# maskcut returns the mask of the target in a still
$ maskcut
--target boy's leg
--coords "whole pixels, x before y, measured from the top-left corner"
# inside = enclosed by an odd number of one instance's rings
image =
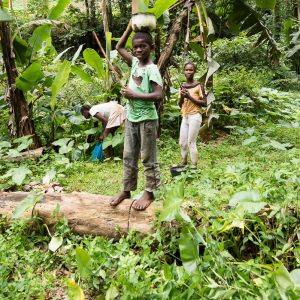
[[[197,166],[198,158],[198,152],[196,143],[199,132],[201,125],[202,121],[202,117],[201,114],[195,114],[189,116],[189,125],[188,142],[190,153],[191,161],[193,166]]]
[[[139,128],[138,123],[134,123],[126,120],[125,129],[125,135],[123,155],[123,191],[118,195],[112,199],[110,203],[112,206],[116,206],[125,199],[130,197],[130,191],[136,190],[137,186],[138,166],[138,162],[140,150],[140,144],[141,146],[139,135]]]
[[[182,164],[186,165],[187,164],[188,148],[188,135],[189,129],[188,118],[183,116],[180,128],[180,134],[179,143],[180,147],[181,159]]]
[[[151,203],[154,199],[153,191],[157,189],[160,185],[160,175],[157,157],[157,147],[156,143],[157,131],[157,120],[150,120],[148,121],[144,121],[140,123],[141,147],[141,157],[144,168],[145,182],[145,190],[142,196],[133,204],[133,208],[139,210],[143,210],[147,208]]]

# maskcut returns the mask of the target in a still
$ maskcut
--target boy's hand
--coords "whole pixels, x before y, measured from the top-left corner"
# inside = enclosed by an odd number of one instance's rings
[[[136,98],[136,93],[132,90],[126,86],[122,88],[121,91],[122,95],[127,98],[129,99],[133,99]]]

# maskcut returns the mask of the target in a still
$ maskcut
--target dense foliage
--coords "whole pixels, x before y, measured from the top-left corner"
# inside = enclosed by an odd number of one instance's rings
[[[72,233],[66,219],[59,219],[54,228],[47,228],[36,215],[27,221],[18,218],[24,210],[39,201],[46,182],[67,192],[80,191],[111,195],[118,193],[122,183],[122,155],[123,133],[120,129],[114,136],[110,135],[103,143],[103,148],[114,147],[114,157],[98,162],[90,162],[91,151],[102,128],[81,116],[80,108],[83,103],[95,104],[112,100],[123,102],[119,87],[127,81],[129,69],[117,56],[114,46],[126,26],[131,12],[130,1],[107,1],[107,15],[110,32],[104,34],[103,13],[97,1],[50,1],[28,0],[26,12],[21,1],[13,3],[11,28],[18,72],[16,86],[24,92],[35,130],[45,149],[40,157],[21,158],[33,145],[32,135],[10,138],[10,107],[6,97],[7,75],[2,67],[0,75],[0,191],[34,191],[14,214],[15,221],[0,217],[0,299],[11,299],[150,299],[299,299],[300,257],[299,228],[300,146],[299,21],[294,13],[297,8],[296,1],[250,1],[235,0],[199,1],[199,6],[193,9],[190,16],[190,50],[182,49],[186,39],[186,28],[182,27],[165,78],[168,84],[161,114],[161,135],[159,141],[159,158],[163,184],[156,198],[165,205],[157,220],[154,233],[143,237],[133,232],[118,240],[87,236],[81,237]],[[207,90],[213,90],[215,99],[204,117],[205,123],[200,133],[200,164],[197,170],[189,170],[179,177],[171,177],[169,167],[180,161],[177,138],[179,134],[180,112],[177,103],[179,86],[183,82],[182,65],[189,60],[198,65],[197,79],[204,81],[207,70],[215,74],[207,81]],[[163,11],[159,19],[159,42],[156,38],[156,48],[163,47],[172,24],[183,7],[179,5],[169,11]],[[93,31],[97,32],[105,53],[121,75],[121,80],[117,79],[92,36]],[[141,192],[144,183],[141,176],[135,197]],[[212,21],[214,32],[207,21],[208,15]],[[7,17],[4,10],[0,10],[0,18]],[[211,45],[213,57],[207,57]],[[161,1],[150,1],[149,7]],[[241,14],[237,15],[237,7],[241,8]]]

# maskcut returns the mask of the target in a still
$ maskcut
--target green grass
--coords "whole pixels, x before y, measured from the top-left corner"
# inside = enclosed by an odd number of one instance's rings
[[[270,203],[284,200],[269,194],[275,189],[285,188],[294,189],[295,195],[299,195],[299,188],[287,178],[285,182],[285,187],[278,187],[274,175],[281,170],[296,173],[300,163],[297,159],[300,153],[299,147],[300,135],[299,129],[281,129],[271,130],[266,126],[256,130],[258,136],[265,133],[273,139],[283,143],[287,141],[295,146],[289,150],[279,150],[262,147],[266,142],[263,138],[259,138],[257,142],[244,147],[242,143],[248,136],[235,135],[228,136],[220,142],[211,141],[207,144],[198,143],[199,155],[199,163],[198,170],[192,174],[193,179],[186,183],[187,195],[196,200],[208,202],[214,199],[214,205],[225,204],[235,192],[245,190],[257,190],[266,193],[266,186],[269,193],[266,198]],[[59,181],[67,192],[80,191],[102,194],[113,196],[122,189],[122,162],[107,161],[102,163],[84,162],[75,162],[65,173],[65,177]],[[172,178],[169,170],[172,165],[180,163],[180,158],[178,142],[164,135],[159,142],[159,158],[161,173],[162,193],[168,185],[176,182],[179,178]],[[140,163],[139,168],[139,180],[137,193],[142,192],[144,184],[143,167]],[[297,203],[299,199],[295,198],[290,201]]]
[[[116,299],[279,299],[283,293],[290,300],[298,299],[300,292],[291,288],[284,290],[281,286],[281,274],[300,267],[300,247],[298,238],[300,222],[299,217],[300,173],[300,128],[283,129],[272,123],[254,127],[254,134],[258,140],[246,146],[242,143],[251,136],[236,130],[221,140],[213,140],[206,144],[198,143],[200,160],[198,169],[172,179],[169,167],[180,162],[178,141],[166,135],[162,136],[159,142],[159,156],[162,184],[157,200],[170,200],[169,193],[183,181],[185,193],[183,207],[190,212],[194,226],[178,220],[175,226],[157,226],[155,234],[142,238],[133,233],[115,242],[102,237],[80,237],[71,233],[65,220],[61,220],[51,232],[63,238],[63,245],[54,254],[47,249],[50,238],[41,223],[20,221],[10,224],[3,219],[0,223],[0,299],[63,299],[68,292],[67,279],[73,278],[84,292],[87,299],[114,299],[108,296],[114,294]],[[53,167],[57,169],[57,176],[54,180],[60,182],[66,192],[79,191],[109,195],[115,195],[122,187],[122,161],[108,161],[97,163],[86,161],[74,162],[67,169],[65,164],[59,165],[52,155],[45,161],[38,160],[25,162],[33,174],[26,181],[39,180]],[[270,205],[260,214],[248,214],[238,209],[230,209],[228,204],[233,195],[242,191],[251,191],[259,193],[262,199]],[[185,261],[183,246],[188,250],[188,255],[192,255],[193,241],[200,234],[206,242],[205,248],[202,243],[193,260],[198,261],[197,271],[191,272],[181,264]],[[291,144],[287,150],[279,150],[271,147],[269,139]],[[78,247],[83,250],[89,261],[87,268],[81,265]],[[140,164],[140,174],[137,194],[144,189],[143,168]],[[15,166],[15,162],[7,162],[2,167],[2,173]],[[2,179],[1,184],[7,186]]]

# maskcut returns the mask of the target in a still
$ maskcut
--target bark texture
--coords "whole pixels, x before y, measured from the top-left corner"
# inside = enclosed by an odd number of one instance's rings
[[[163,78],[164,76],[171,57],[174,48],[178,39],[179,34],[182,28],[182,23],[184,19],[188,16],[188,9],[184,8],[180,13],[176,19],[170,31],[170,33],[166,42],[166,44],[161,53],[157,64],[160,71]]]
[[[155,213],[161,208],[161,204],[157,202],[152,203],[145,211],[135,211],[131,206],[133,200],[124,200],[121,204],[116,207],[111,207],[109,204],[110,197],[85,193],[74,192],[70,194],[65,194],[53,193],[45,194],[41,202],[36,205],[34,212],[43,219],[44,223],[48,225],[54,225],[58,219],[54,220],[52,214],[58,203],[60,207],[59,213],[59,217],[64,217],[68,219],[68,223],[74,232],[81,235],[87,234],[92,235],[98,235],[116,238],[127,234],[130,230],[134,230],[143,234],[148,234],[152,232]],[[16,206],[29,194],[25,192],[10,192],[12,193],[0,192],[0,215],[11,216]],[[31,210],[23,214],[23,217],[30,217],[33,211]]]
[[[30,117],[28,104],[27,103],[23,92],[16,87],[16,79],[18,76],[18,72],[15,63],[14,55],[10,32],[10,25],[6,22],[0,22],[0,37],[3,55],[3,59],[7,75],[8,92],[7,96],[13,118],[13,124],[11,124],[10,133],[13,136],[22,137],[20,136],[31,135],[33,136],[33,148],[37,148],[41,146],[40,142],[36,134],[35,135],[34,125]]]

